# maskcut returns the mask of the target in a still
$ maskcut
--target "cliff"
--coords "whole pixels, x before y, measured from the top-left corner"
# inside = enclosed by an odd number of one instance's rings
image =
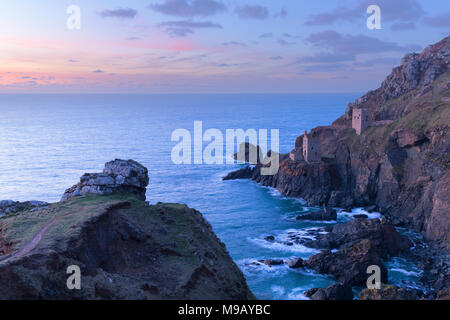
[[[254,299],[241,272],[232,260],[222,242],[215,236],[210,225],[198,211],[179,204],[165,204],[149,205],[142,198],[141,188],[148,183],[147,170],[133,161],[116,160],[106,165],[104,173],[84,175],[81,182],[64,195],[65,201],[48,205],[37,210],[27,209],[0,218],[0,299],[241,299]],[[67,268],[72,265],[79,266],[81,271],[81,289],[69,290],[66,284],[68,277]],[[84,190],[82,195],[74,195],[74,190]],[[95,177],[95,183],[84,177]],[[100,183],[101,178],[105,184]]]
[[[303,135],[298,137],[290,157],[282,155],[279,173],[273,176],[260,176],[261,164],[252,169],[245,168],[230,175],[225,179],[250,178],[266,186],[274,187],[287,196],[304,198],[310,205],[350,208],[360,206],[374,205],[394,225],[410,228],[422,233],[428,242],[450,253],[450,221],[449,194],[450,174],[449,170],[450,150],[449,128],[450,98],[450,36],[427,48],[421,54],[410,54],[404,57],[400,66],[395,68],[378,89],[370,92],[349,105],[345,114],[328,126],[314,128],[309,135],[321,143],[322,161],[318,163],[308,163],[302,160]],[[352,127],[352,116],[354,108],[367,110],[370,117],[370,126],[359,135]]]

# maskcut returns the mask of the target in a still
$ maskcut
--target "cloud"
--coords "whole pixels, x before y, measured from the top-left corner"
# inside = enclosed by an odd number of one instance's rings
[[[395,22],[413,22],[425,15],[425,12],[420,4],[417,0],[377,0],[376,4],[381,8],[382,20],[390,23]],[[311,15],[305,23],[307,25],[329,25],[339,21],[355,22],[363,18],[368,16],[366,12],[368,6],[374,4],[372,0],[364,0],[354,7],[337,7],[327,12]]]
[[[137,15],[137,11],[133,9],[129,8],[118,8],[120,9],[109,10],[105,10],[99,13],[100,16],[104,18],[114,18],[129,19],[133,19]]]
[[[225,42],[221,44],[224,46],[237,46],[246,47],[246,44],[241,42],[233,41],[229,41],[231,42]]]
[[[165,28],[166,34],[167,32],[170,36],[177,37],[185,37],[190,34],[193,34],[195,29],[215,28],[222,29],[222,25],[207,21],[205,22],[181,21],[169,21],[165,22],[159,24],[160,27]]]
[[[104,73],[104,71],[99,69],[92,71],[94,73]]]
[[[283,46],[287,46],[297,44],[294,42],[289,42],[283,39],[280,39],[276,42],[279,44]]]
[[[300,36],[296,35],[292,35],[288,33],[285,33],[281,35],[286,38],[300,38]]]
[[[79,60],[71,59],[69,59],[68,62],[72,63],[76,63],[81,62]]]
[[[286,18],[288,14],[287,10],[283,8],[284,9],[281,9],[279,13],[274,14],[274,17],[277,18]]]
[[[259,38],[271,38],[273,37],[273,33],[264,33],[260,35]]]
[[[220,64],[216,66],[220,67],[228,67],[231,65],[227,64],[223,63],[225,64]]]
[[[305,40],[318,48],[331,50],[331,52],[343,54],[354,54],[352,55],[367,53],[376,53],[393,51],[400,52],[420,50],[420,46],[401,46],[394,42],[383,41],[373,37],[367,36],[361,34],[355,35],[342,34],[331,30],[321,32],[312,34]]]
[[[325,72],[329,73],[330,72],[344,71],[348,72],[350,67],[346,64],[332,63],[328,64],[321,64],[317,65],[307,66],[303,69],[303,71],[308,73]]]
[[[269,16],[269,11],[266,7],[259,5],[243,5],[245,6],[236,7],[235,12],[240,18],[245,19],[251,19],[264,20],[268,18]]]
[[[220,2],[213,0],[164,0],[163,3],[149,5],[149,8],[162,14],[174,16],[187,18],[192,17],[202,17],[211,16],[221,12],[226,11],[225,5]]]
[[[395,23],[390,26],[390,29],[394,31],[411,30],[416,28],[416,26],[414,22],[398,22],[400,23]]]
[[[277,60],[281,60],[285,59],[281,56],[273,56],[268,59],[270,59],[275,61]]]
[[[354,66],[371,67],[375,65],[381,65],[379,64],[388,65],[394,66],[399,64],[400,63],[400,59],[398,57],[394,58],[389,57],[385,57],[383,58],[377,58],[360,62],[357,62],[353,63]]]
[[[142,38],[136,37],[129,37],[124,40],[131,41],[139,40]]]
[[[439,28],[444,27],[450,27],[450,13],[443,13],[445,14],[437,15],[439,16],[428,17],[424,19],[424,22],[427,26]]]

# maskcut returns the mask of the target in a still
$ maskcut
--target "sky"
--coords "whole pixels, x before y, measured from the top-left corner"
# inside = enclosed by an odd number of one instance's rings
[[[420,51],[450,34],[450,1],[446,0],[237,0],[41,0],[0,0],[0,93],[289,93],[362,92],[379,87],[382,81],[407,53]],[[381,11],[381,29],[368,29],[366,22],[370,15],[366,12],[368,5],[378,5]],[[68,12],[68,8],[74,5],[80,9],[80,20],[72,20],[74,11]],[[79,21],[79,28],[68,28],[68,19],[71,23]]]

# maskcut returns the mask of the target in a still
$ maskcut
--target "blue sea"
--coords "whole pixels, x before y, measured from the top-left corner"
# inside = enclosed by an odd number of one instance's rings
[[[225,133],[225,129],[279,129],[280,152],[287,153],[293,149],[296,137],[317,126],[329,124],[344,113],[348,103],[362,95],[357,93],[343,94],[241,95],[0,95],[0,199],[25,200],[59,201],[65,189],[78,182],[84,172],[100,172],[105,162],[117,158],[138,160],[149,169],[150,183],[146,196],[151,203],[164,202],[184,203],[202,212],[245,275],[252,290],[259,299],[305,299],[303,292],[310,288],[326,286],[334,282],[331,277],[303,270],[292,270],[284,266],[269,267],[252,263],[260,259],[299,257],[306,258],[318,252],[300,245],[283,245],[277,241],[273,243],[263,240],[268,234],[281,241],[286,240],[291,234],[308,235],[308,229],[327,225],[323,223],[299,222],[294,219],[299,213],[311,210],[301,199],[286,198],[273,189],[262,187],[251,181],[221,181],[222,177],[230,171],[238,169],[241,165],[175,165],[171,159],[172,148],[178,143],[171,141],[172,132],[177,129],[186,129],[193,133],[194,121],[202,121],[204,130],[215,128]],[[396,285],[415,286],[422,272],[410,261],[397,258],[388,261],[390,277]],[[340,213],[338,223],[351,219],[351,214]]]

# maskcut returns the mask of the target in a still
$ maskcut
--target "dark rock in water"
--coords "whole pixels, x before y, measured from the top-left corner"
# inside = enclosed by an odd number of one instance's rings
[[[275,237],[271,235],[270,236],[266,236],[264,239],[267,241],[272,242],[275,240]]]
[[[263,159],[263,155],[260,147],[252,144],[248,142],[245,142],[240,144],[238,152],[233,155],[233,158],[239,162],[240,163],[249,163],[255,165],[259,163],[260,163],[261,159]]]
[[[387,271],[383,264],[379,251],[375,244],[369,240],[362,240],[359,242],[354,244],[352,247],[344,248],[334,253],[329,250],[322,252],[311,257],[306,261],[305,266],[319,273],[332,275],[339,281],[344,284],[348,284],[352,286],[361,285],[365,285],[367,278],[367,268],[372,265],[376,265],[379,266],[382,272],[382,282],[387,282]]]
[[[440,291],[437,296],[437,300],[450,300],[450,288],[447,288],[447,289]]]
[[[266,265],[271,267],[272,266],[278,266],[284,264],[284,261],[279,259],[268,259],[264,260],[259,260],[259,262]]]
[[[116,160],[106,163],[103,173],[87,173],[82,176],[78,184],[65,191],[61,201],[65,201],[76,196],[89,194],[102,195],[117,193],[138,195],[142,200],[146,200],[146,188],[149,182],[148,171],[144,166],[133,160],[122,160],[116,159]]]
[[[362,300],[418,300],[419,296],[416,291],[409,290],[391,285],[382,284],[381,289],[365,289],[359,293],[359,299]]]
[[[309,298],[310,298],[320,289],[318,288],[314,288],[310,289],[304,292],[304,295]]]
[[[373,206],[369,206],[365,208],[364,209],[364,210],[370,213],[372,213],[376,211],[377,209],[376,205],[371,205]]]
[[[223,181],[228,180],[249,179],[252,177],[254,169],[252,169],[252,168],[248,166],[246,167],[230,173],[221,179],[225,180]]]
[[[305,264],[303,259],[299,258],[293,258],[286,260],[286,262],[285,262],[288,267],[294,269],[304,267]]]
[[[402,252],[407,252],[412,245],[411,241],[405,236],[399,234],[393,226],[381,223],[379,219],[354,219],[344,224],[340,224],[333,226],[330,232],[326,234],[321,234],[317,235],[315,240],[306,241],[305,245],[316,248],[333,249],[344,248],[352,246],[362,240],[370,240],[373,245],[377,247],[380,257],[395,256]]]
[[[353,296],[352,287],[347,284],[336,283],[324,288],[317,289],[315,293],[311,295],[311,300],[353,300]]]
[[[364,214],[356,214],[358,215],[354,215],[353,218],[356,219],[368,219],[368,215]]]
[[[296,217],[296,220],[302,220],[321,221],[325,221],[336,220],[337,218],[337,211],[331,208],[325,208],[318,211],[309,213],[299,216]]]

